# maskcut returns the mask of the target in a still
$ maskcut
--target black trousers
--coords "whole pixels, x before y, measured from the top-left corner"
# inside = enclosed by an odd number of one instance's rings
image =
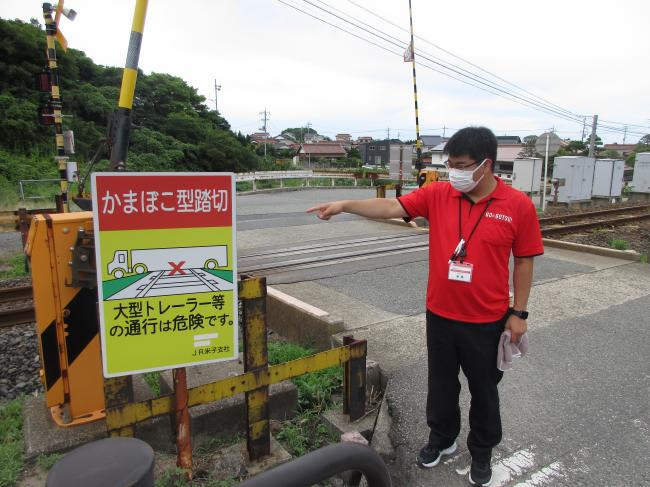
[[[461,387],[458,376],[461,368],[468,381],[471,398],[469,417],[470,430],[467,440],[468,447],[473,459],[481,461],[490,461],[493,447],[501,442],[502,432],[497,385],[504,374],[496,368],[498,342],[505,325],[507,316],[498,322],[478,324],[460,322],[443,318],[427,310],[428,390],[426,410],[427,422],[430,428],[429,443],[431,447],[441,449],[448,448],[459,435],[461,423],[460,419],[459,396]]]

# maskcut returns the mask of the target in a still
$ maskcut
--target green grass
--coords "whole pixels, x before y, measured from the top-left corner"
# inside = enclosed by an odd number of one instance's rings
[[[620,250],[628,250],[629,248],[629,244],[626,240],[614,239],[610,241],[610,246],[615,249]]]
[[[160,396],[161,392],[160,377],[160,373],[156,371],[157,372],[150,372],[144,373],[144,379],[146,383],[154,395],[156,397]]]
[[[11,254],[0,257],[0,279],[6,279],[27,276],[28,273],[25,269],[25,257],[24,253],[20,252],[15,254]]]
[[[37,464],[44,470],[49,471],[54,465],[63,455],[54,453],[55,454],[42,454],[38,456],[37,460]]]
[[[340,392],[342,388],[342,367],[338,366],[302,375],[291,380],[297,386],[298,396],[298,407],[299,413],[297,417],[284,423],[277,436],[294,456],[299,456],[338,440],[323,423],[320,417],[321,413],[333,405],[333,394]],[[314,350],[286,342],[271,342],[268,346],[268,358],[271,365],[285,362],[312,355]]]
[[[301,413],[297,417],[290,421],[286,422],[282,429],[277,435],[278,440],[282,441],[293,456],[301,456],[309,452],[327,445],[338,440],[322,422],[319,414],[310,411]]]
[[[17,399],[0,405],[0,487],[9,487],[15,485],[23,467],[23,438],[22,425],[23,427],[22,415],[23,399]]]
[[[644,264],[648,264],[648,255],[641,255],[640,258],[640,262]]]
[[[292,379],[298,390],[299,409],[301,412],[310,411],[322,412],[331,406],[333,394],[342,390],[343,370],[341,366],[336,366],[303,375]],[[314,350],[286,342],[271,342],[268,346],[268,360],[270,365],[286,362],[314,354]]]

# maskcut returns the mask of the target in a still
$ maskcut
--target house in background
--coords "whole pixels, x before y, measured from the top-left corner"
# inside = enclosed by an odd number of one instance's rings
[[[379,140],[363,143],[359,145],[360,158],[361,158],[363,165],[384,166],[388,166],[390,162],[390,151],[391,147],[396,148],[394,147],[404,146],[404,158],[412,158],[412,144],[406,144],[398,139],[386,139],[384,140]]]
[[[500,143],[497,147],[497,160],[494,165],[494,174],[505,179],[511,179],[513,170],[514,160],[521,158],[520,154],[523,148],[522,143]]]
[[[339,142],[327,141],[325,142],[307,143],[300,145],[298,152],[299,159],[303,164],[306,163],[309,168],[314,163],[315,163],[317,159],[327,159],[331,161],[344,158],[348,155]]]
[[[335,134],[335,139],[346,151],[350,150],[352,146],[352,142],[351,135],[345,133]]]
[[[449,139],[443,137],[439,135],[423,135],[419,137],[422,144],[421,148],[423,153],[432,151],[435,147]]]
[[[500,145],[513,145],[517,144],[521,145],[522,142],[520,137],[518,136],[510,136],[504,135],[502,136],[496,136],[497,141],[499,146]]]
[[[625,157],[634,151],[636,147],[636,144],[622,144],[615,143],[611,144],[604,144],[603,149],[606,150],[613,150],[617,152],[621,157]]]

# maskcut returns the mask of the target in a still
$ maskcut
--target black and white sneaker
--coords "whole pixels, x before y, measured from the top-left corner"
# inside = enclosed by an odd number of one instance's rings
[[[492,475],[492,470],[489,462],[484,462],[472,460],[469,476],[469,481],[472,485],[476,485],[484,487],[489,487],[491,484],[493,476]]]
[[[431,448],[428,444],[421,449],[417,458],[417,462],[420,467],[426,468],[430,468],[436,466],[440,461],[443,455],[451,455],[456,451],[457,447],[457,443],[454,441],[451,446],[441,450],[435,448]]]

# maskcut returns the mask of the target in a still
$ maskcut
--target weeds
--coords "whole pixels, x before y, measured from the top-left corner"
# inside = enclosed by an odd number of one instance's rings
[[[25,269],[25,255],[21,252],[18,253],[6,255],[0,257],[0,279],[6,279],[25,276],[29,274]]]
[[[37,464],[44,470],[49,471],[54,465],[63,455],[54,453],[56,454],[42,454],[38,456],[37,460]]]
[[[626,240],[614,239],[609,242],[609,243],[611,247],[617,250],[628,250],[629,248],[629,244]]]
[[[23,466],[23,459],[22,454],[23,450],[22,415],[23,400],[20,398],[0,405],[0,487],[9,487],[15,485]]]
[[[648,255],[641,255],[640,258],[640,262],[643,264],[648,264]]]
[[[278,440],[282,441],[293,456],[301,456],[309,452],[322,447],[330,443],[338,441],[326,425],[322,423],[319,414],[313,411],[307,411],[300,414],[292,420],[285,423],[283,427],[277,435]]]
[[[297,417],[284,423],[282,428],[276,437],[281,440],[293,455],[299,456],[337,440],[332,434],[327,426],[323,424],[320,418],[320,414],[333,404],[332,397],[334,393],[340,392],[342,388],[342,367],[338,366],[306,374],[292,379],[298,390],[298,405],[299,413]],[[293,360],[313,354],[313,350],[290,343],[282,342],[270,342],[268,348],[269,364],[277,364]]]
[[[146,383],[154,395],[154,397],[158,397],[161,395],[160,372],[148,372],[143,374]]]

